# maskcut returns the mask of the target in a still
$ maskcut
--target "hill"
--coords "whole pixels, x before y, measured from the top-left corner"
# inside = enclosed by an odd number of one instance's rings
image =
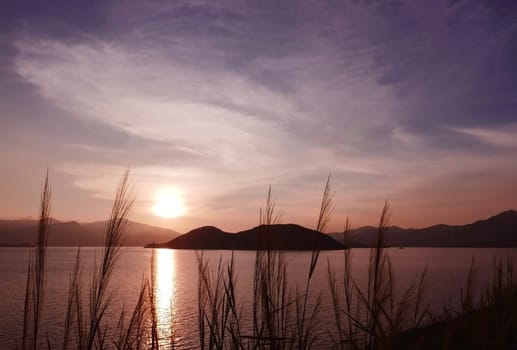
[[[107,221],[102,221],[90,223],[80,223],[73,221],[63,222],[53,219],[50,231],[48,246],[102,246]],[[34,220],[0,220],[0,246],[24,246],[31,245],[34,241],[37,230],[38,221]],[[171,230],[135,222],[129,220],[124,242],[124,246],[143,246],[151,241],[163,241],[179,235],[177,232]]]
[[[470,224],[464,225],[437,225],[420,229],[406,229],[395,226],[390,227],[387,232],[385,239],[385,246],[416,247],[517,247],[517,211],[506,211],[485,220],[480,220]],[[349,245],[353,247],[367,247],[371,246],[378,228],[368,226],[349,231]],[[330,235],[337,240],[343,243],[343,233],[335,233]]]
[[[343,248],[342,244],[336,241],[327,235],[306,228],[295,224],[279,224],[277,225],[262,225],[248,230],[235,233],[229,233],[212,226],[201,227],[193,230],[166,243],[158,244],[150,244],[145,247],[181,249],[196,249],[247,250],[267,249],[276,250],[311,250],[316,247],[322,250],[334,250]]]

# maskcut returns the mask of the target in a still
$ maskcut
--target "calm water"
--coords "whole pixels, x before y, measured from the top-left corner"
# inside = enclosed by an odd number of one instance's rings
[[[477,265],[476,283],[478,290],[491,279],[492,259],[495,254],[501,257],[517,256],[517,249],[431,248],[388,249],[392,261],[398,286],[403,287],[416,280],[427,265],[428,271],[426,297],[433,310],[439,310],[444,303],[458,304],[459,298],[459,289],[465,282],[471,259],[475,258]],[[156,253],[157,263],[157,297],[156,304],[159,320],[159,335],[164,339],[174,338],[177,346],[182,349],[197,349],[197,259],[194,251],[158,249]],[[0,348],[14,348],[20,344],[27,265],[30,248],[0,248]],[[50,247],[48,251],[47,279],[42,330],[51,339],[58,338],[62,331],[70,273],[75,260],[77,248]],[[107,319],[115,326],[115,317],[123,308],[130,309],[137,299],[143,278],[150,276],[151,250],[140,248],[124,248],[112,282],[115,297],[108,311]],[[250,306],[255,252],[234,252],[238,278],[237,282],[238,300],[246,307]],[[313,285],[314,294],[321,291],[324,302],[322,315],[330,308],[327,284],[327,260],[334,267],[339,277],[343,267],[343,253],[339,251],[321,253]],[[302,285],[310,263],[310,252],[289,252],[285,254],[288,265],[288,275],[291,286]],[[85,294],[89,285],[94,258],[100,256],[101,250],[97,248],[82,248],[82,277]],[[365,281],[369,254],[369,249],[353,249],[353,275],[360,283]],[[228,258],[232,252],[224,251],[212,251],[204,253],[215,266],[221,257]],[[171,319],[174,331],[171,335]]]

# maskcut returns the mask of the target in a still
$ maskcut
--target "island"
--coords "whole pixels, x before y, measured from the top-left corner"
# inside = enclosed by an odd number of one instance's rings
[[[343,244],[337,241],[328,235],[294,224],[277,224],[273,225],[261,225],[248,230],[235,233],[225,232],[213,226],[206,226],[198,228],[165,243],[149,243],[145,248],[195,249],[202,250],[274,250],[305,251],[317,249],[320,250],[339,250],[344,248]]]

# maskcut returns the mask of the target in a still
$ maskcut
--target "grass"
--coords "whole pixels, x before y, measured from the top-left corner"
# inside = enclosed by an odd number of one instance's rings
[[[22,345],[22,349],[36,349],[40,348],[39,340],[40,338],[40,325],[43,308],[45,292],[46,274],[46,261],[47,245],[51,220],[50,216],[51,194],[51,190],[49,182],[49,176],[47,171],[44,183],[41,198],[40,216],[39,220],[35,246],[29,259],[25,297],[23,326]]]
[[[392,348],[447,349],[515,349],[517,345],[517,280],[514,268],[515,264],[513,257],[503,259],[495,257],[493,264],[493,279],[488,287],[483,290],[480,300],[476,304],[473,300],[473,282],[476,270],[473,262],[466,280],[466,288],[461,299],[461,308],[455,312],[449,309],[445,311],[426,326],[409,329],[399,335],[391,344]]]
[[[238,279],[233,253],[229,260],[209,261],[202,252],[197,252],[198,268],[198,347],[205,349],[312,349],[323,336],[330,339],[334,349],[479,349],[483,348],[512,349],[517,345],[517,284],[513,259],[493,259],[494,278],[479,300],[475,300],[476,264],[472,261],[464,288],[460,289],[461,308],[456,311],[447,307],[439,315],[432,315],[425,301],[426,268],[419,278],[402,291],[396,288],[396,278],[384,242],[389,223],[390,210],[388,202],[383,206],[373,247],[370,251],[366,281],[363,285],[353,277],[353,249],[343,250],[343,274],[339,277],[327,260],[328,289],[332,308],[331,314],[321,316],[322,291],[314,289],[313,280],[320,258],[318,241],[314,241],[305,281],[300,285],[290,284],[285,254],[269,248],[267,227],[281,222],[282,212],[277,210],[275,198],[269,186],[264,207],[260,209],[259,223],[267,228],[261,246],[267,249],[256,250],[252,283],[252,306],[238,299],[241,294],[237,288]],[[129,173],[125,172],[119,185],[106,229],[104,245],[100,259],[96,260],[89,284],[84,285],[81,249],[77,250],[76,258],[70,276],[62,339],[51,339],[42,331],[41,320],[45,305],[45,292],[47,245],[50,229],[51,190],[48,173],[43,184],[38,230],[28,266],[21,345],[22,349],[60,348],[65,349],[143,349],[176,348],[173,335],[170,339],[159,339],[157,309],[156,256],[153,250],[149,277],[143,276],[136,303],[120,312],[115,323],[106,321],[111,303],[116,296],[111,286],[124,238],[124,233],[133,202],[130,192]],[[333,194],[329,175],[325,184],[315,230],[324,233],[333,211]],[[347,219],[343,232],[345,245],[351,225]]]
[[[332,336],[334,347],[341,349],[379,349],[389,347],[391,340],[395,338],[405,329],[419,327],[429,308],[423,304],[426,270],[424,270],[418,282],[412,284],[400,294],[395,292],[395,279],[391,262],[383,243],[389,222],[389,205],[386,201],[382,211],[377,232],[374,238],[375,244],[370,252],[366,287],[361,287],[352,277],[352,264],[351,249],[345,250],[344,257],[344,271],[342,280],[343,296],[341,301],[336,274],[328,263],[329,288],[331,293],[334,310],[335,329],[330,335],[337,334],[337,336]],[[349,229],[349,222],[347,221],[344,232],[346,242]]]
[[[265,207],[260,209],[260,213],[266,215],[260,215],[259,224],[266,225],[265,235],[260,237],[266,241],[261,243],[261,247],[267,247],[267,250],[256,250],[255,269],[253,283],[253,334],[244,338],[256,348],[263,348],[267,346],[274,348],[280,348],[283,344],[292,342],[292,336],[289,332],[287,323],[290,315],[293,296],[287,283],[287,275],[285,258],[283,252],[269,249],[269,233],[268,226],[281,223],[282,212],[276,210],[276,200],[272,196],[271,187],[269,187]]]

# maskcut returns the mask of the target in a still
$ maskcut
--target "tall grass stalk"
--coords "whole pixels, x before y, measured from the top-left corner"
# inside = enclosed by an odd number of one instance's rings
[[[74,266],[70,277],[68,294],[67,307],[63,336],[63,342],[62,346],[63,350],[69,348],[69,344],[74,324],[76,325],[75,332],[80,332],[83,328],[81,321],[83,316],[80,312],[81,306],[81,288],[80,284],[81,272],[81,250],[79,247],[77,250]],[[76,339],[80,340],[83,338],[81,334],[76,334]],[[81,348],[82,343],[76,344]]]
[[[270,225],[277,224],[281,223],[282,219],[284,213],[283,210],[277,210],[276,205],[276,199],[272,195],[272,190],[271,185],[269,185],[266,200],[265,207],[261,207],[259,211],[260,212],[259,219],[259,225]]]
[[[389,203],[386,201],[382,211],[375,240],[375,247],[371,249],[369,264],[367,294],[367,306],[371,309],[367,313],[366,325],[368,330],[367,339],[367,347],[370,349],[376,349],[379,344],[379,340],[383,335],[383,330],[380,323],[381,309],[390,296],[391,288],[390,289],[392,276],[389,258],[385,253],[384,242],[385,235],[387,231],[389,219]]]
[[[486,289],[482,296],[481,303],[483,305],[495,305],[502,306],[506,305],[505,301],[510,300],[512,296],[517,295],[517,279],[515,267],[515,258],[507,255],[506,260],[496,257],[493,258],[493,278],[490,287]]]
[[[388,230],[389,214],[389,205],[387,201],[382,210],[378,228],[374,238],[374,243],[369,255],[367,282],[364,288],[352,277],[351,256],[350,248],[345,250],[344,255],[343,292],[340,293],[334,271],[328,262],[328,280],[334,309],[335,331],[329,330],[335,347],[339,349],[372,349],[389,348],[392,340],[406,328],[419,327],[429,307],[423,305],[427,269],[425,268],[417,284],[413,283],[399,293],[396,288],[394,275],[390,259],[385,248],[385,236]],[[344,241],[347,246],[349,226],[348,220],[344,231]]]
[[[102,327],[102,322],[112,299],[112,295],[109,291],[110,281],[118,259],[120,255],[120,249],[123,243],[123,234],[127,223],[127,219],[133,203],[133,199],[129,198],[129,171],[126,171],[119,184],[111,214],[107,224],[102,255],[101,263],[94,262],[93,274],[87,300],[83,298],[81,281],[81,253],[78,249],[73,269],[70,278],[66,313],[64,325],[62,349],[73,347],[81,349],[106,348],[108,329]],[[124,309],[121,313],[116,331],[119,336],[118,341],[114,341],[115,345],[126,348],[131,344],[131,348],[139,348],[134,344],[142,344],[146,307],[143,297],[147,288],[143,284],[138,300],[127,327],[123,327],[126,314]],[[47,176],[43,198],[42,218],[48,217],[50,194]],[[48,232],[48,219],[40,221],[40,232]],[[40,266],[44,263],[44,249],[38,248],[39,253],[37,261],[43,261]],[[27,286],[28,295],[32,295],[33,291],[43,290],[35,288],[31,284]],[[38,247],[46,247],[46,238],[38,238]],[[26,309],[32,305],[29,297],[26,303]],[[26,339],[26,329],[24,325],[24,339]],[[45,271],[41,267],[36,271]],[[29,269],[29,277],[33,270]],[[89,302],[85,308],[85,301]],[[35,335],[31,339],[37,339]],[[51,346],[50,341],[47,346]]]
[[[94,261],[92,280],[87,295],[82,294],[83,287],[81,283],[81,249],[78,249],[69,284],[67,306],[63,334],[62,348],[67,349],[73,347],[79,349],[103,349],[109,344],[118,348],[141,348],[145,341],[147,313],[147,283],[142,283],[137,301],[133,310],[129,315],[123,308],[119,316],[119,320],[116,326],[110,329],[103,326],[103,321],[113,296],[109,291],[111,278],[120,255],[124,232],[127,224],[127,219],[134,201],[129,194],[129,169],[123,176],[118,186],[110,217],[108,221],[104,238],[101,262]],[[114,331],[115,336],[108,338],[108,333]],[[129,317],[129,323],[125,323],[126,317]]]
[[[321,293],[317,296],[316,301],[310,311],[307,310],[310,286],[319,258],[320,253],[319,240],[319,235],[313,243],[313,247],[311,255],[311,259],[305,285],[304,293],[300,295],[297,291],[296,304],[296,336],[298,349],[310,349],[317,337],[316,326],[317,316],[321,302]],[[330,173],[327,178],[322,197],[316,228],[317,233],[325,233],[327,226],[331,219],[334,210],[333,201],[333,196]]]
[[[113,340],[114,344],[117,349],[136,349],[147,348],[147,343],[145,338],[147,334],[146,329],[147,323],[148,325],[147,319],[149,316],[149,308],[147,304],[148,290],[148,282],[142,279],[139,295],[128,323],[129,324],[125,325],[127,313],[123,310],[121,311],[115,333],[117,338]],[[152,343],[151,349],[158,349],[156,344]]]
[[[469,267],[469,271],[467,275],[467,279],[465,289],[460,287],[460,293],[461,307],[463,312],[466,313],[472,311],[474,308],[474,285],[476,273],[476,267],[475,260],[473,257]]]
[[[238,309],[235,290],[235,281],[234,260],[233,253],[230,260],[225,266],[221,257],[214,273],[209,267],[210,261],[205,258],[203,252],[197,254],[198,262],[198,320],[200,348],[205,349],[222,349],[229,346],[232,349],[239,349],[243,348],[240,335],[241,321],[241,310]]]
[[[120,249],[123,242],[123,233],[127,224],[127,219],[133,204],[134,200],[129,197],[129,171],[126,171],[118,187],[110,217],[107,224],[102,258],[99,265],[95,264],[96,271],[93,277],[89,297],[89,305],[86,335],[86,339],[85,343],[86,349],[91,349],[96,345],[101,348],[104,344],[106,330],[102,328],[102,321],[111,300],[111,294],[107,294],[111,278],[117,261],[120,255]]]
[[[36,349],[40,348],[39,340],[40,332],[40,325],[43,306],[46,277],[46,258],[48,238],[50,230],[51,220],[50,216],[51,200],[51,188],[49,182],[49,175],[47,170],[41,196],[38,229],[34,247],[29,259],[26,285],[22,342],[22,349]]]
[[[288,331],[290,293],[288,289],[285,258],[282,252],[271,248],[270,226],[281,222],[283,211],[276,210],[276,200],[272,194],[271,186],[269,186],[265,204],[260,210],[259,224],[263,227],[260,238],[259,247],[256,252],[253,285],[253,336],[245,336],[252,344],[254,348],[266,348],[279,349],[284,348],[293,341]]]
[[[349,242],[350,222],[347,218],[343,231],[343,240],[345,248],[343,251],[344,267],[342,279],[342,294],[339,289],[336,275],[329,261],[327,262],[329,289],[331,294],[337,336],[331,331],[328,332],[336,349],[354,348],[361,330],[358,320],[360,319],[360,307],[356,304],[358,300],[356,297],[354,280],[352,278],[352,249],[349,248]],[[342,295],[343,303],[342,304],[340,299]]]

